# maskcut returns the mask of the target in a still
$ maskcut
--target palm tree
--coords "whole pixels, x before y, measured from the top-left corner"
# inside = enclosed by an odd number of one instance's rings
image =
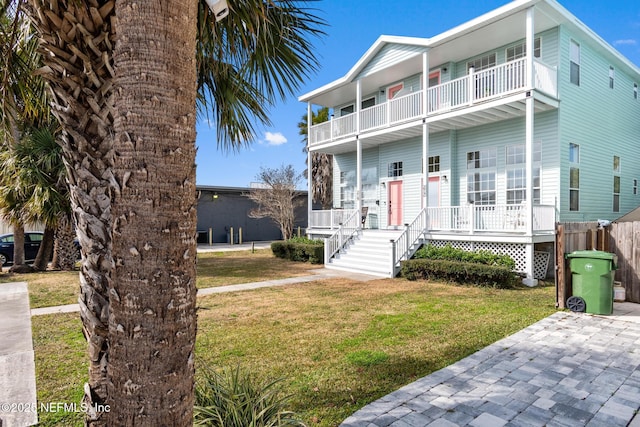
[[[62,218],[70,218],[71,213],[66,175],[62,155],[61,147],[56,143],[55,136],[57,129],[57,123],[53,120],[50,126],[26,129],[20,142],[10,149],[0,154],[0,160],[10,156],[15,160],[16,172],[13,182],[19,185],[25,197],[25,220],[30,223],[41,223],[45,225],[44,238],[34,263],[34,269],[45,270],[54,248],[54,236]],[[76,253],[72,237],[67,236],[66,241],[59,238],[56,246],[58,251],[56,258],[58,262],[69,269],[74,267]],[[60,253],[62,249],[71,247],[64,253]],[[57,237],[62,237],[59,232]]]
[[[110,301],[122,304],[119,288],[110,280],[114,263],[118,275],[139,276],[138,264],[118,264],[129,256],[120,251],[144,253],[136,244],[118,243],[117,260],[112,257],[111,198],[126,204],[124,195],[129,181],[141,185],[139,173],[145,171],[153,176],[160,169],[169,167],[169,159],[181,158],[182,163],[193,167],[192,152],[180,146],[144,160],[144,167],[136,161],[135,150],[148,149],[150,141],[143,138],[156,137],[157,133],[146,134],[141,123],[120,123],[117,146],[111,138],[116,107],[128,109],[131,105],[123,88],[119,87],[116,98],[114,87],[115,1],[29,0],[30,13],[39,31],[46,65],[41,71],[52,89],[53,109],[65,129],[61,141],[69,175],[71,198],[82,249],[81,288],[80,304],[84,330],[89,343],[89,380],[84,401],[92,409],[111,401],[110,395],[118,390],[123,359],[111,360],[109,342],[121,342],[111,335],[119,333],[119,325],[110,325]],[[318,65],[307,37],[322,34],[318,27],[323,23],[307,9],[299,6],[292,0],[237,0],[230,2],[231,15],[218,26],[203,0],[194,10],[179,1],[145,13],[153,26],[165,19],[175,23],[175,27],[160,27],[168,33],[161,40],[175,42],[182,27],[184,15],[194,19],[199,43],[192,48],[195,58],[187,57],[187,65],[197,68],[199,78],[192,88],[186,82],[178,88],[153,79],[162,89],[161,96],[153,95],[141,101],[147,106],[163,103],[167,94],[186,102],[189,93],[198,87],[200,112],[214,118],[218,127],[221,147],[232,149],[253,140],[252,118],[268,124],[268,109],[279,97],[296,89],[306,75]],[[157,54],[158,46],[127,46],[134,34],[150,24],[125,30],[119,16],[118,26],[122,62],[129,55],[138,59],[137,53]],[[114,149],[127,145],[131,171],[114,174]],[[195,181],[185,178],[178,194],[174,189],[152,194],[158,198],[181,198],[191,190]],[[184,239],[183,247],[190,247],[195,231],[187,220],[179,235],[163,233],[165,239]],[[187,130],[195,116],[195,111],[184,115],[174,127],[187,133],[175,137],[179,144],[190,139]],[[105,425],[108,417],[116,417],[116,404],[108,414],[89,410],[86,419],[88,424]],[[194,251],[184,251],[186,265],[183,280],[194,281],[191,265]],[[145,9],[149,4],[124,1],[116,7],[126,15],[126,8]],[[180,205],[172,205],[169,209],[191,212],[191,194]],[[138,72],[139,83],[155,76],[156,68]],[[177,55],[158,67],[174,70],[183,69],[174,62]],[[117,237],[122,224],[132,219],[126,214],[113,225]],[[169,283],[161,281],[164,291],[170,293],[179,280]],[[158,317],[158,328],[164,327],[175,319]],[[135,120],[133,110],[121,120]],[[151,280],[157,271],[144,270],[152,275],[140,280]],[[183,379],[187,384],[193,380],[187,371]],[[117,412],[131,410],[130,405],[122,405]],[[166,132],[175,131],[164,122],[162,128]],[[130,382],[127,391],[142,385]],[[150,198],[145,202],[154,204],[160,200]],[[107,385],[112,383],[114,388],[110,394]],[[163,11],[173,16],[160,16]]]
[[[313,202],[320,203],[324,209],[330,209],[333,205],[333,156],[325,153],[312,153],[311,158],[312,196]],[[302,120],[298,123],[299,133],[303,137],[302,141],[305,145],[304,152],[308,153],[308,117],[306,114],[302,116]],[[322,123],[329,120],[329,107],[324,107],[312,113],[312,125]],[[307,169],[302,173],[307,176]]]
[[[21,137],[23,127],[39,123],[49,115],[45,100],[43,80],[33,76],[33,71],[39,66],[41,58],[37,51],[38,44],[30,24],[18,6],[12,1],[0,0],[0,56],[6,60],[5,66],[0,69],[0,123],[1,149],[8,149],[17,144]],[[14,241],[13,271],[30,271],[24,263],[24,228],[19,195],[9,184],[2,193],[8,198],[2,201],[4,217],[12,225],[14,233]],[[7,209],[17,208],[16,212],[9,213]]]

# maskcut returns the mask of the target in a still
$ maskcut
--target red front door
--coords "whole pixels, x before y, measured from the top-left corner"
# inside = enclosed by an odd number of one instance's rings
[[[388,226],[397,226],[402,225],[402,206],[403,202],[402,197],[402,181],[393,181],[388,183]]]

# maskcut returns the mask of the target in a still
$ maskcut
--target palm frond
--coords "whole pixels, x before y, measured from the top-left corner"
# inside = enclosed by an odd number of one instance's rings
[[[310,2],[287,0],[228,0],[230,13],[224,20],[217,22],[203,0],[200,4],[198,28],[199,36],[197,51],[199,107],[200,116],[214,119],[219,138],[218,145],[224,149],[237,149],[255,139],[255,120],[264,125],[270,125],[269,110],[278,101],[293,93],[311,73],[317,69],[319,62],[313,51],[311,39],[323,35],[324,21],[313,14],[315,10],[304,6]]]

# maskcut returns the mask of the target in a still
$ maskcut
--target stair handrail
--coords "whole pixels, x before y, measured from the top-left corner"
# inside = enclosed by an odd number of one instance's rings
[[[324,239],[324,260],[325,264],[340,250],[359,232],[361,221],[360,211],[356,209],[341,223],[340,222],[338,229],[330,236]]]
[[[401,235],[394,240],[391,240],[392,248],[391,270],[394,277],[399,270],[400,264],[401,261],[409,259],[413,254],[417,248],[413,246],[423,237],[426,230],[427,218],[427,208],[423,208],[418,214],[411,224],[404,224],[404,229]]]

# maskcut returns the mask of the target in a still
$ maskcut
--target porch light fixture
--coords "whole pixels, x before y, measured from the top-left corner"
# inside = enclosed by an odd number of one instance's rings
[[[215,16],[217,22],[223,19],[229,14],[229,10],[228,5],[226,0],[206,0],[207,4]]]
[[[442,178],[444,183],[447,183],[448,182],[448,178],[447,175],[443,175]]]
[[[214,193],[212,196],[212,200],[214,200],[214,201],[218,199],[218,197],[219,197],[217,193]]]

